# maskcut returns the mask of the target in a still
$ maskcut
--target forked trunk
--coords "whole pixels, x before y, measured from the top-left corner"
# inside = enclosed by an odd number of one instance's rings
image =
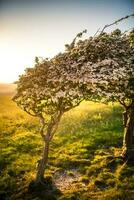
[[[42,183],[44,179],[44,175],[48,159],[49,145],[49,141],[50,143],[49,139],[46,139],[44,142],[44,144],[42,158],[39,162],[37,169],[37,173],[35,182],[38,184],[38,183]]]
[[[125,122],[124,125],[125,126],[124,131],[123,147],[123,150],[122,154],[125,159],[134,159],[134,106],[132,106],[126,111],[124,117],[125,115],[124,122]]]

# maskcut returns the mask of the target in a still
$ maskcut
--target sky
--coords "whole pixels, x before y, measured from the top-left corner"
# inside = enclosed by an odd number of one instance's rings
[[[87,37],[91,36],[96,32],[99,27],[103,28],[104,25],[109,24],[120,18],[130,14],[134,13],[134,0],[22,0],[0,0],[0,83],[11,83],[17,80],[19,75],[21,75],[26,67],[32,67],[34,64],[34,60],[35,56],[47,57],[51,58],[58,53],[64,51],[64,45],[70,43],[77,34],[87,28]],[[130,18],[127,20],[125,20],[116,26],[111,27],[112,29],[119,28],[124,31],[131,29],[134,25],[134,18]],[[110,31],[110,29],[106,31]]]

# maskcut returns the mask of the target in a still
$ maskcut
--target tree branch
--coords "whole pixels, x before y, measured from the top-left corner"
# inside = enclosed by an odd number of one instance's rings
[[[130,103],[127,105],[124,101],[119,99],[120,100],[118,100],[121,105],[127,110],[130,108],[132,107],[130,106],[134,106],[134,99],[132,99]]]
[[[82,98],[78,103],[70,108],[65,109],[64,112],[70,111],[69,110],[74,108],[78,106],[79,106],[79,105],[83,100]]]
[[[118,100],[121,105],[126,109],[129,107],[124,103],[126,102],[122,101],[120,99]]]
[[[45,140],[44,128],[46,124],[45,121],[44,117],[41,115],[38,117],[40,118],[40,122],[42,125],[40,129],[40,133],[43,139]]]
[[[30,113],[32,112],[27,111],[27,109],[25,107],[23,108],[26,113],[29,114],[34,117],[37,117],[37,115],[35,114]]]
[[[72,44],[67,44],[64,46],[68,49],[67,50],[73,49],[75,45],[76,41],[77,38],[81,38],[83,35],[83,34],[87,32],[86,28],[85,30],[84,30],[76,35],[76,36],[71,43]]]
[[[99,28],[98,28],[93,37],[95,37],[99,31],[101,29]]]
[[[111,26],[116,25],[118,25],[116,24],[128,18],[133,17],[134,17],[134,13],[129,15],[128,15],[117,20],[110,24],[108,24],[103,27],[101,32],[99,33],[102,34],[103,33],[105,29]]]
[[[53,129],[51,133],[50,140],[52,139],[58,127],[60,119],[61,119],[63,113],[60,112],[56,120],[55,119],[55,123]]]

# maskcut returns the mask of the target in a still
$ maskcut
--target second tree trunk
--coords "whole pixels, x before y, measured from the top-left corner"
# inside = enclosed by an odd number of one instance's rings
[[[125,159],[134,159],[134,108],[133,106],[129,108],[130,109],[125,112],[124,127],[125,125],[124,132],[123,147],[123,152],[122,154]]]

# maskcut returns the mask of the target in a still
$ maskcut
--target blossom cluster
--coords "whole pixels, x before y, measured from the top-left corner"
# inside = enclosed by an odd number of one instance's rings
[[[108,101],[119,101],[123,102],[134,99],[134,30],[126,34],[122,34],[120,30],[116,30],[110,33],[102,33],[97,36],[83,40],[73,41],[73,45],[68,46],[66,51],[57,55],[51,59],[41,59],[43,60],[36,59],[35,67],[26,69],[25,74],[21,75],[17,83],[17,92],[14,99],[20,107],[30,114],[35,116],[44,115],[54,115],[58,111],[63,112],[63,113],[78,105],[84,99],[92,100],[101,99]]]

